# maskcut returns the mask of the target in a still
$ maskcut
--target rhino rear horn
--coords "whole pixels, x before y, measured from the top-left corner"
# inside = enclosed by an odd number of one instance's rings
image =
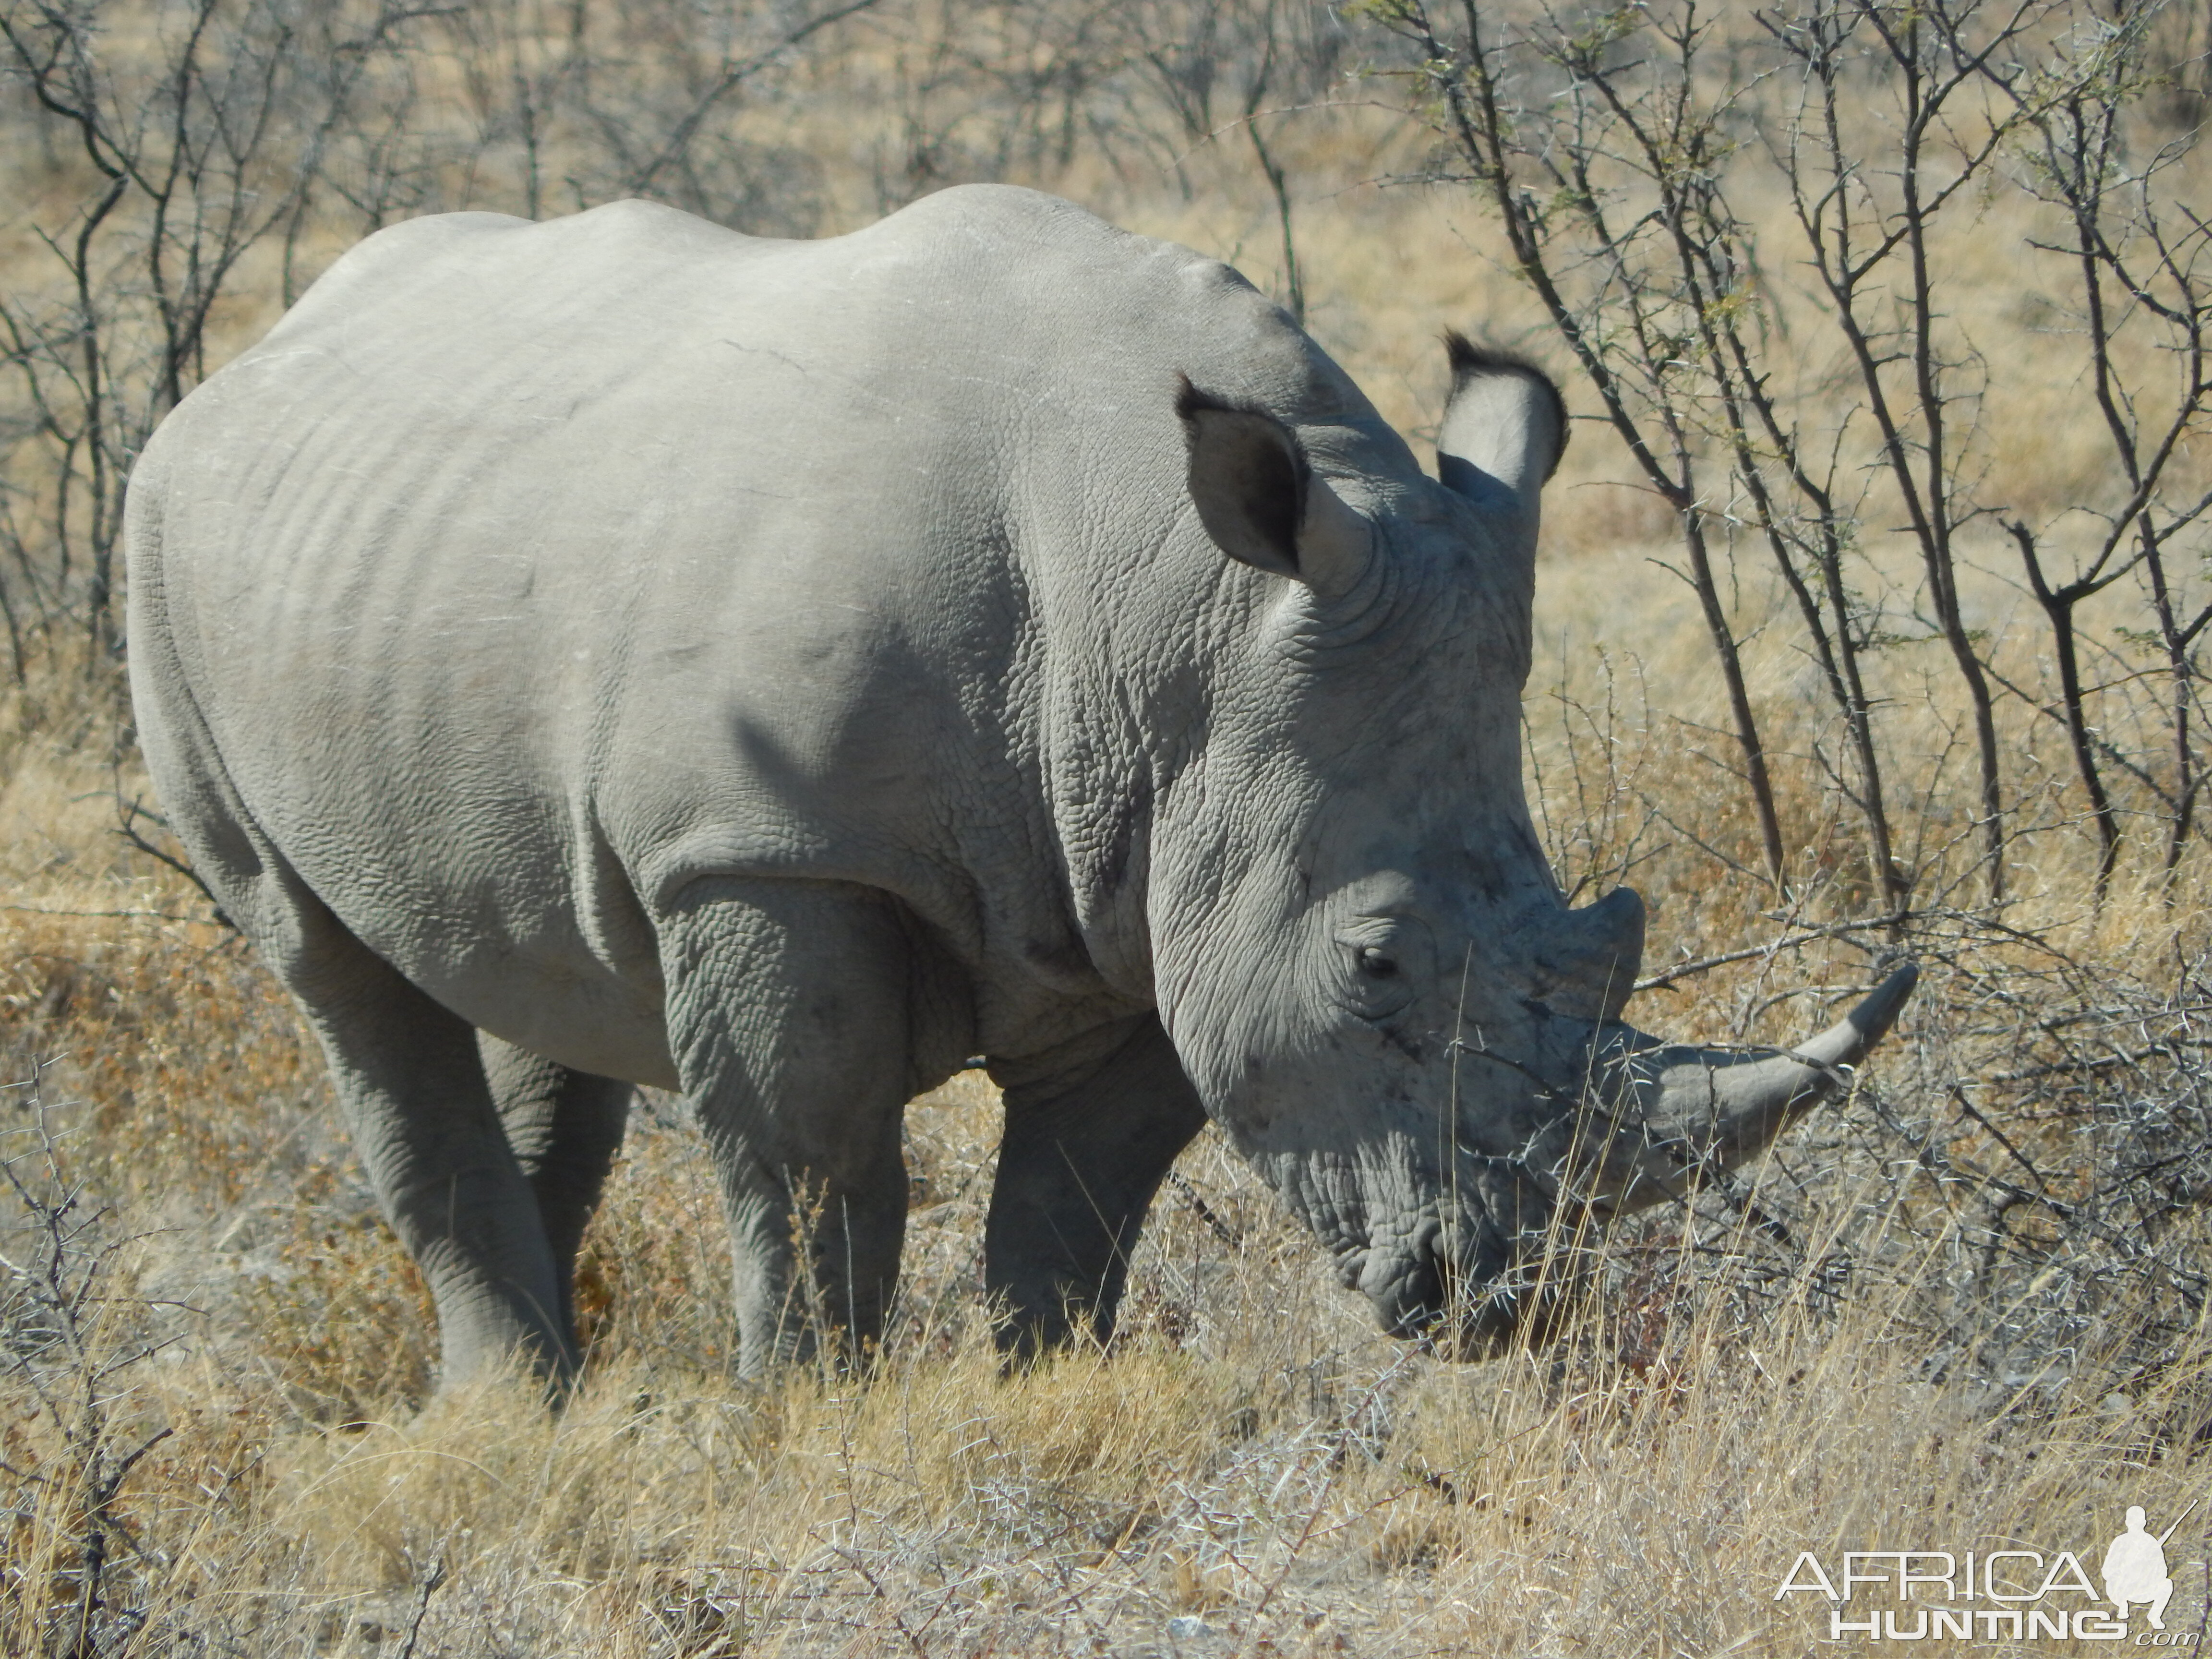
[[[1536,953],[1534,988],[1537,997],[1555,1012],[1601,1023],[1619,1020],[1633,989],[1642,958],[1647,913],[1639,895],[1623,886],[1592,904],[1552,918],[1543,945]]]
[[[1346,591],[1364,567],[1371,545],[1371,526],[1314,472],[1295,431],[1273,415],[1255,406],[1234,404],[1200,391],[1185,376],[1180,377],[1176,410],[1184,425],[1188,453],[1188,490],[1202,524],[1215,544],[1233,559],[1275,574],[1301,580],[1326,595]]]

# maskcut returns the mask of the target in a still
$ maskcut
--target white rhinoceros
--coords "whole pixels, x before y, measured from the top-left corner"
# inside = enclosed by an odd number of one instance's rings
[[[343,258],[267,337],[192,393],[155,434],[131,481],[131,668],[146,760],[193,865],[305,1010],[385,1210],[434,1291],[449,1379],[518,1352],[556,1377],[575,1365],[568,1281],[580,1233],[621,1138],[631,1084],[683,1090],[711,1143],[727,1203],[744,1363],[757,1369],[830,1324],[864,1341],[880,1329],[904,1233],[903,1105],[981,1053],[1006,1102],[985,1255],[1011,1346],[1109,1328],[1139,1219],[1174,1157],[1211,1118],[1306,1221],[1390,1329],[1495,1340],[1532,1305],[1522,1263],[1565,1196],[1612,1213],[1666,1192],[1698,1158],[1749,1156],[1886,1029],[1911,982],[1907,969],[1799,1058],[1665,1048],[1620,1023],[1643,933],[1634,894],[1567,909],[1525,811],[1518,744],[1540,489],[1566,437],[1559,396],[1535,370],[1456,342],[1436,483],[1340,369],[1231,269],[1023,189],[949,189],[858,234],[811,243],[751,239],[659,206],[624,202],[548,224],[465,213],[387,228]]]

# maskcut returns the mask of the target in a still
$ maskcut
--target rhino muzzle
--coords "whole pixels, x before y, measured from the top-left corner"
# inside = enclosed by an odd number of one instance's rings
[[[1905,963],[1828,1031],[1793,1049],[1761,1051],[1663,1043],[1611,1018],[1599,1024],[1586,1048],[1579,1087],[1547,1091],[1565,1109],[1513,1158],[1486,1160],[1485,1204],[1440,1205],[1450,1221],[1425,1221],[1394,1250],[1368,1250],[1356,1281],[1391,1334],[1428,1340],[1452,1357],[1480,1359],[1521,1340],[1539,1346],[1553,1335],[1582,1286],[1571,1246],[1587,1243],[1590,1228],[1668,1199],[1686,1199],[1707,1172],[1733,1168],[1755,1157],[1813,1106],[1848,1085],[1850,1068],[1891,1029],[1917,981],[1917,967]],[[1627,933],[1628,906],[1612,914],[1617,938]],[[1634,907],[1634,931],[1641,933],[1641,905]]]

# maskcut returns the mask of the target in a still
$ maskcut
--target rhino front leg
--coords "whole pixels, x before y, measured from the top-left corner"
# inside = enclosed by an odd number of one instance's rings
[[[632,1090],[629,1084],[567,1067],[481,1032],[479,1051],[501,1125],[533,1193],[552,1255],[559,1296],[559,1325],[574,1349],[574,1273],[582,1237],[623,1139]]]
[[[914,1091],[909,1055],[909,948],[896,902],[874,890],[835,882],[716,878],[691,884],[661,929],[671,1043],[680,1078],[717,1161],[732,1236],[742,1369],[756,1375],[778,1362],[811,1358],[825,1338],[860,1355],[878,1339],[896,1280],[906,1219],[907,1182],[899,1130],[905,1104]]]
[[[1171,1164],[1206,1121],[1204,1109],[1156,1015],[1147,1014],[1103,1058],[993,1066],[1005,1097],[1006,1127],[986,1235],[986,1284],[1006,1307],[1000,1347],[1025,1356],[1066,1342],[1084,1326],[1103,1340],[1110,1335],[1144,1213]]]

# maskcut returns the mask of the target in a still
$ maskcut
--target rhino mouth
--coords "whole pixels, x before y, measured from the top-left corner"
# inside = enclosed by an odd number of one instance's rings
[[[1522,1344],[1540,1348],[1556,1338],[1569,1297],[1559,1262],[1547,1259],[1540,1239],[1529,1250],[1503,1253],[1504,1260],[1468,1259],[1442,1244],[1442,1230],[1432,1226],[1407,1251],[1385,1262],[1370,1253],[1360,1285],[1386,1334],[1417,1344],[1444,1358],[1473,1360],[1495,1358]]]

